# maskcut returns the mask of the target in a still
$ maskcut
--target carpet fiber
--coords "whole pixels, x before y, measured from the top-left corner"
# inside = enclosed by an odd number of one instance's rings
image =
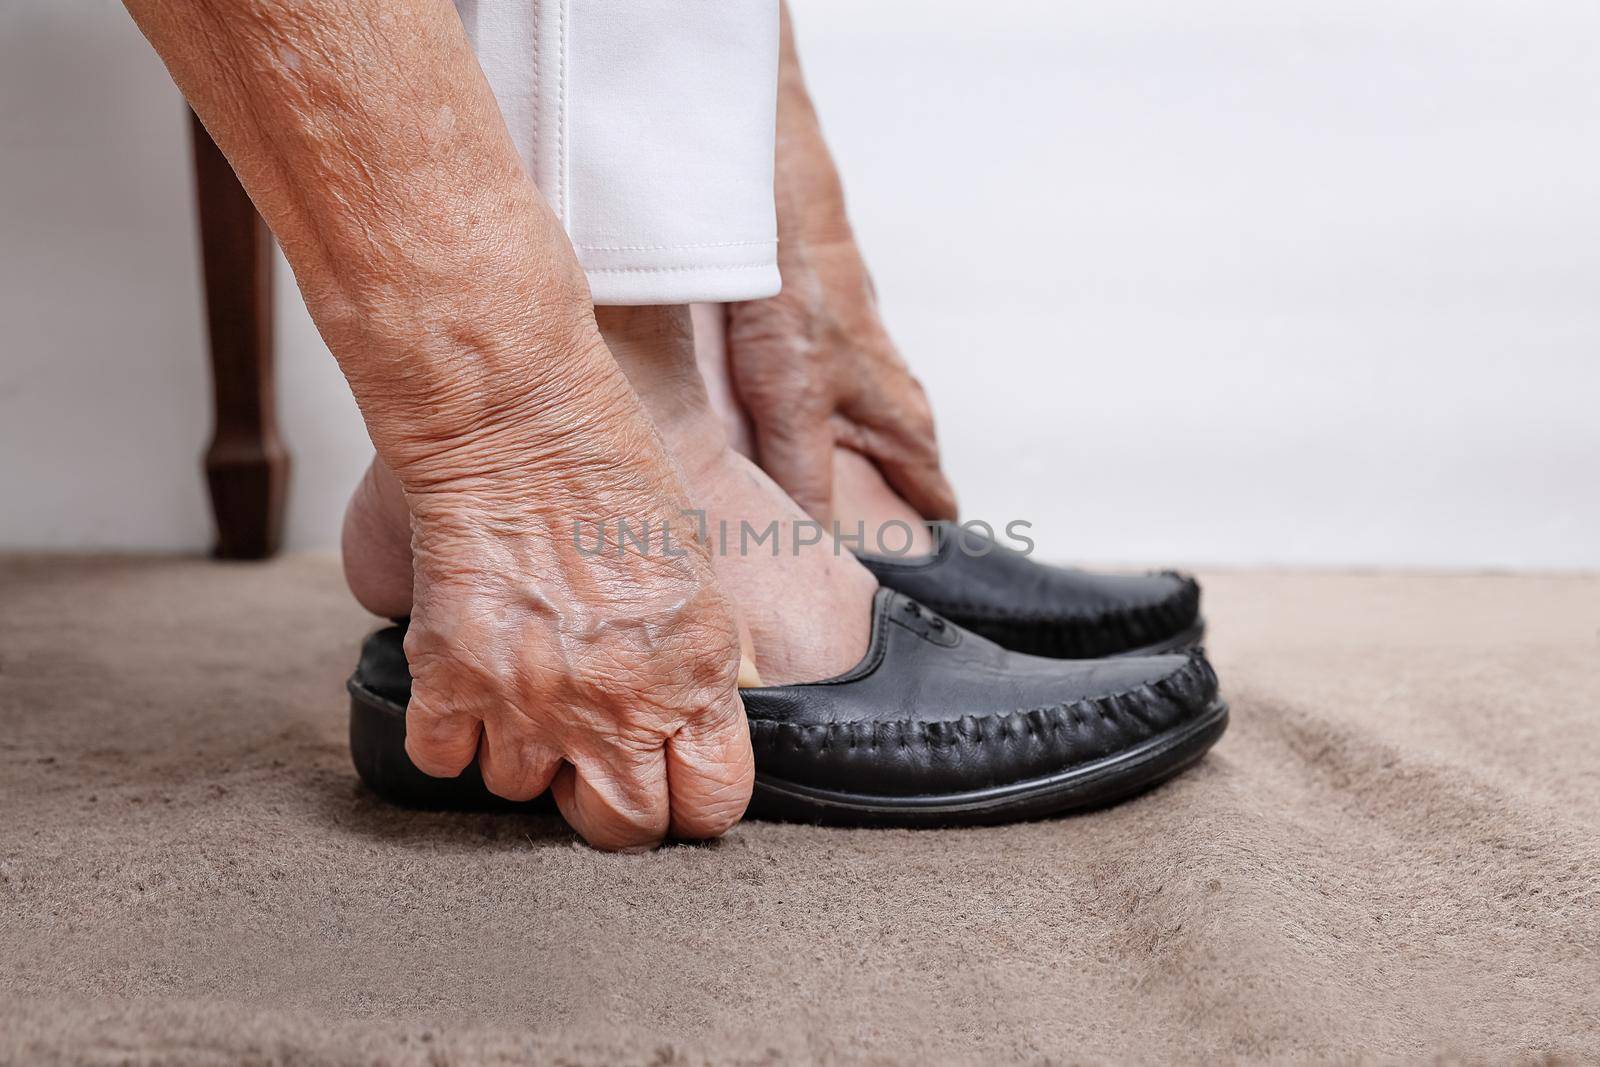
[[[409,813],[387,807],[360,789],[348,761],[342,683],[370,620],[352,605],[327,557],[238,566],[194,560],[0,557],[0,1061],[444,1063],[1120,1062],[1338,1060],[1600,1062],[1600,579],[1216,573],[1205,579],[1213,655],[1234,713],[1231,731],[1200,766],[1142,798],[1094,815],[974,831],[894,832],[745,824],[720,844],[614,857],[580,847],[553,818]]]

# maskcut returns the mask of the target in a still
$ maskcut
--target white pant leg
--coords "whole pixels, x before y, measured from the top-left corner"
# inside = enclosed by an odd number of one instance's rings
[[[779,25],[778,0],[456,0],[463,23],[528,171],[562,221],[587,274],[596,304],[666,304],[753,299],[778,292],[773,177]]]

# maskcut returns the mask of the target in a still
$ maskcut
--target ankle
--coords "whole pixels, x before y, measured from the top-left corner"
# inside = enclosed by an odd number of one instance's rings
[[[595,311],[603,337],[617,363],[640,398],[665,445],[687,477],[720,462],[730,446],[723,420],[712,405],[696,360],[694,330],[689,306],[601,307]]]

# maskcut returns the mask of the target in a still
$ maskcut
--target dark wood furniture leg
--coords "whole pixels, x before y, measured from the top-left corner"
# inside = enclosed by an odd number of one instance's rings
[[[223,559],[263,559],[275,554],[282,542],[289,460],[277,428],[273,356],[272,237],[225,158],[197,118],[191,114],[206,305],[214,394],[214,431],[203,460],[218,534],[213,553]]]

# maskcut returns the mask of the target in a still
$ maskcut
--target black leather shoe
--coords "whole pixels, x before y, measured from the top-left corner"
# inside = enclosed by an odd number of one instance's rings
[[[1045,657],[1078,659],[1150,655],[1199,646],[1204,634],[1199,585],[1193,578],[1172,572],[1137,575],[1108,575],[1043,564],[981,535],[943,522],[934,528],[937,548],[932,557],[898,559],[863,555],[858,557],[882,585],[911,596],[956,623],[1011,650]]]
[[[853,670],[822,682],[741,690],[758,768],[752,816],[861,825],[930,826],[1001,822],[1105,805],[1161,781],[1194,762],[1222,735],[1229,716],[1210,666],[1199,653],[1072,662],[1019,655],[954,625],[904,596],[882,588],[876,596],[869,651]],[[398,626],[370,636],[352,680],[351,747],[360,776],[377,793],[405,805],[433,807],[498,806],[472,767],[458,779],[431,779],[415,769],[404,754],[404,708],[410,689]]]

